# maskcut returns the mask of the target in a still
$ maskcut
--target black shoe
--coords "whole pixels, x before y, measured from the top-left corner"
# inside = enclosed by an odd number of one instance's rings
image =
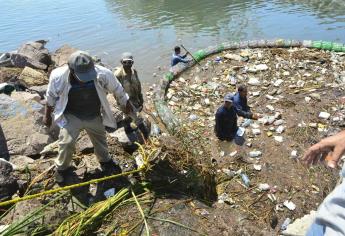
[[[60,184],[64,182],[65,181],[65,177],[64,177],[66,173],[66,170],[60,171],[62,170],[58,170],[56,169],[54,174],[55,182]]]
[[[115,172],[119,170],[120,170],[121,173],[121,171],[117,163],[113,162],[115,161],[113,160],[112,159],[107,162],[102,162],[100,163],[101,169],[101,170],[107,174],[110,174]]]

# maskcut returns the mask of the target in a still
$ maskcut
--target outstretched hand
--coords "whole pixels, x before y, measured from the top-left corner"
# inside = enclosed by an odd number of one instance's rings
[[[323,139],[318,143],[309,148],[302,159],[303,162],[308,166],[317,164],[320,161],[322,161],[326,159],[327,163],[328,166],[335,169],[341,157],[345,152],[345,131],[342,131],[337,134]]]

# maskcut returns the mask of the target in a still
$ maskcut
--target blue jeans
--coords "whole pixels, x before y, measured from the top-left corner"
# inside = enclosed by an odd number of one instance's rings
[[[323,236],[325,231],[325,226],[318,224],[315,222],[313,222],[313,223],[308,230],[308,231],[306,235],[307,236]]]

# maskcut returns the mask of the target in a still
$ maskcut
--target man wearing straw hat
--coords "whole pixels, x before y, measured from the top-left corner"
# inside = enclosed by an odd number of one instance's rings
[[[69,168],[75,148],[76,141],[81,130],[86,130],[94,147],[95,154],[101,164],[102,170],[113,164],[113,161],[109,154],[106,139],[105,125],[116,129],[116,122],[113,117],[106,96],[107,92],[113,94],[125,113],[130,113],[132,110],[128,96],[119,82],[114,76],[111,71],[99,65],[95,65],[91,57],[87,52],[81,51],[77,51],[71,55],[68,61],[68,65],[57,68],[51,72],[46,95],[47,99],[44,122],[49,128],[54,120],[60,128],[58,157],[55,159],[56,171],[55,176],[56,182],[60,183],[64,181],[64,176]]]

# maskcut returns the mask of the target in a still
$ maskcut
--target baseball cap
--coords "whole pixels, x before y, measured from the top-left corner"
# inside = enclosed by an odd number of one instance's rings
[[[133,61],[133,57],[131,53],[130,52],[126,52],[122,54],[121,60],[124,61]]]
[[[230,93],[229,93],[225,95],[224,100],[224,101],[229,102],[233,102],[233,95]]]
[[[97,76],[97,73],[95,69],[94,63],[91,56],[86,52],[84,51],[77,51],[73,53],[72,53],[70,57],[69,56],[68,64],[69,68],[73,70],[75,75],[77,79],[83,82],[86,82],[94,80]]]

